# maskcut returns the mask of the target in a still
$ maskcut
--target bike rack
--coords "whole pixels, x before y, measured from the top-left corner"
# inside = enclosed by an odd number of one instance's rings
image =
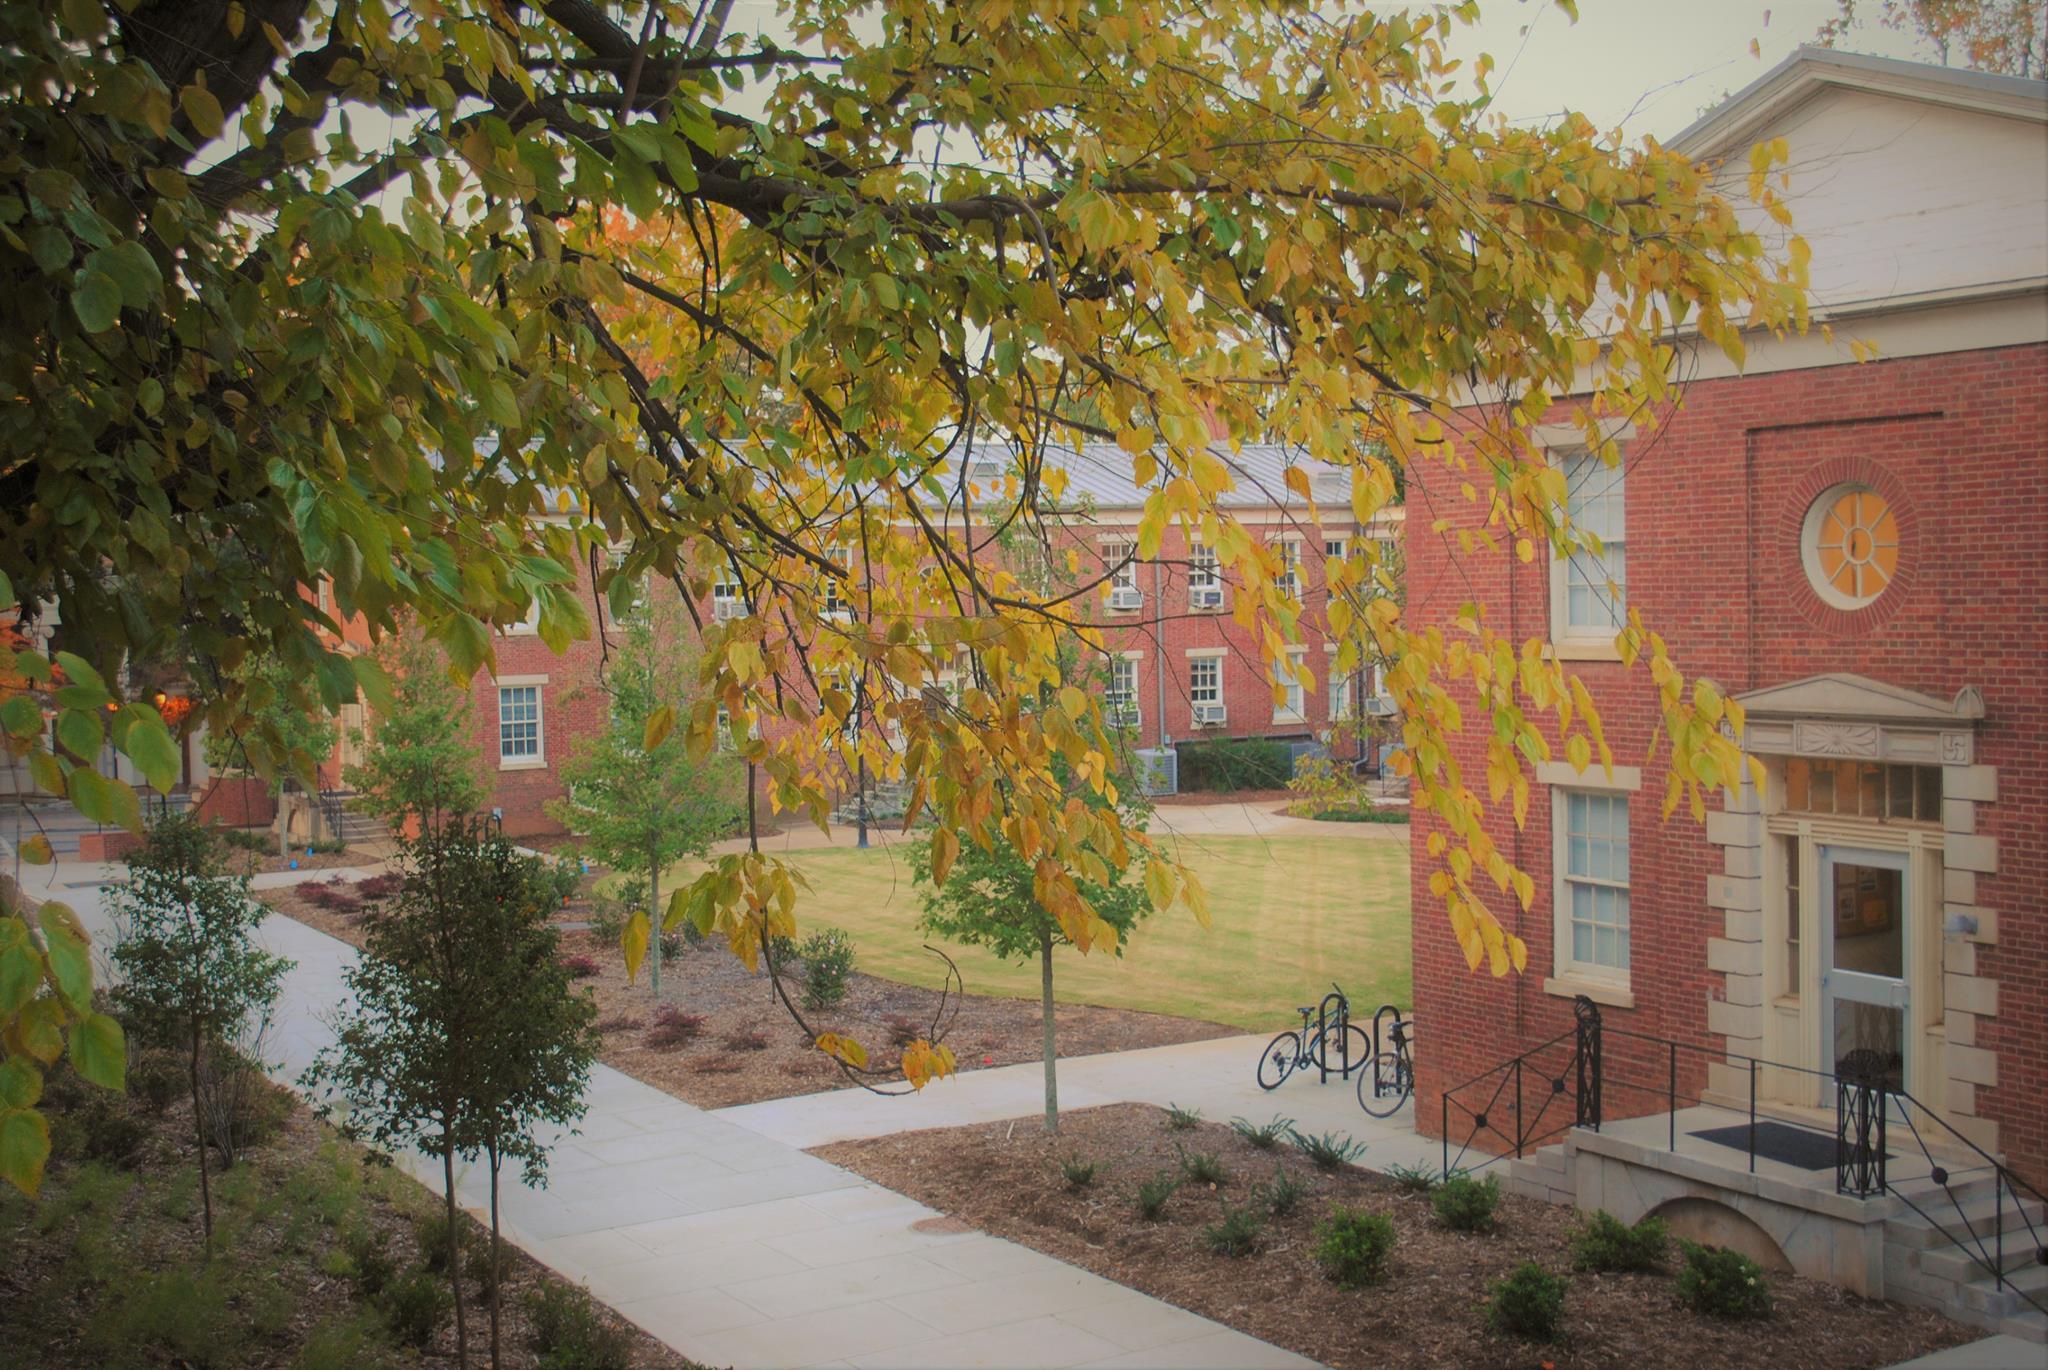
[[[1376,1098],[1381,1092],[1384,1084],[1379,1075],[1379,1061],[1383,1052],[1394,1049],[1384,1044],[1382,1024],[1383,1019],[1391,1018],[1394,1028],[1401,1029],[1410,1020],[1404,1019],[1398,1006],[1387,1003],[1380,1006],[1373,1015],[1371,1068],[1374,1074],[1374,1090]]]
[[[1331,993],[1325,995],[1319,1004],[1317,1016],[1318,1037],[1325,1047],[1318,1055],[1319,1083],[1328,1083],[1328,1030],[1330,1022],[1335,1021],[1342,1062],[1339,1079],[1348,1081],[1350,1069],[1348,1026],[1349,1016],[1348,998],[1334,988]]]

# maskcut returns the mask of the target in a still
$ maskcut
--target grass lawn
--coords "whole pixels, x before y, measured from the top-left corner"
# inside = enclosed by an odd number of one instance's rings
[[[1409,856],[1405,842],[1317,837],[1209,837],[1181,839],[1181,854],[1208,886],[1214,925],[1206,931],[1180,906],[1142,922],[1120,960],[1061,951],[1056,958],[1056,991],[1060,1000],[1196,1017],[1261,1031],[1295,1023],[1294,1006],[1317,1001],[1335,980],[1350,995],[1355,1014],[1367,1015],[1382,1002],[1411,1003]],[[903,858],[892,852],[836,848],[792,854],[815,890],[797,911],[801,927],[840,926],[856,941],[859,970],[904,982],[935,987],[944,973],[917,927],[919,904]],[[1036,998],[1039,980],[1036,963],[1009,964],[975,948],[949,947],[971,993]]]

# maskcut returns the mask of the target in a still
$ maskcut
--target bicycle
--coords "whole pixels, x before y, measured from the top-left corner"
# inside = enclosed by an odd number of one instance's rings
[[[1367,1114],[1376,1118],[1387,1118],[1397,1112],[1413,1093],[1414,1083],[1413,1059],[1410,1048],[1414,1019],[1402,1017],[1397,1007],[1385,1005],[1374,1014],[1373,1042],[1376,1046],[1381,1038],[1380,1026],[1382,1017],[1391,1014],[1388,1034],[1393,1044],[1391,1050],[1375,1050],[1368,1067],[1360,1070],[1357,1088],[1360,1105]]]
[[[1354,1070],[1362,1069],[1371,1056],[1371,1038],[1362,1028],[1350,1021],[1348,999],[1336,985],[1320,1004],[1297,1007],[1303,1021],[1300,1030],[1283,1030],[1268,1043],[1262,1054],[1255,1075],[1261,1088],[1269,1091],[1279,1087],[1297,1068],[1312,1067],[1328,1075],[1331,1050],[1335,1049],[1340,1077],[1348,1079]]]

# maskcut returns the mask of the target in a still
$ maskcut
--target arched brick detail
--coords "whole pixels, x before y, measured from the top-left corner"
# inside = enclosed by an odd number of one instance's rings
[[[1816,629],[1834,636],[1857,637],[1868,633],[1890,619],[1911,596],[1920,562],[1921,542],[1917,509],[1904,483],[1885,467],[1862,457],[1845,455],[1823,458],[1789,487],[1789,495],[1779,510],[1772,542],[1789,598],[1797,612]],[[1841,484],[1858,484],[1872,489],[1887,501],[1898,523],[1900,540],[1898,569],[1891,582],[1873,602],[1855,609],[1842,609],[1824,601],[1807,577],[1801,542],[1806,512],[1824,492]]]

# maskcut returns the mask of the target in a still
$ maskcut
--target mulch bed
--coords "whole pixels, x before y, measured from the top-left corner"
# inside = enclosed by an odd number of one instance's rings
[[[1758,1323],[1718,1323],[1679,1306],[1671,1274],[1574,1274],[1566,1303],[1566,1341],[1538,1348],[1496,1336],[1485,1329],[1483,1306],[1490,1286],[1525,1260],[1555,1272],[1570,1269],[1570,1210],[1505,1196],[1492,1234],[1451,1233],[1433,1221],[1427,1196],[1406,1192],[1388,1177],[1349,1166],[1334,1174],[1318,1171],[1292,1147],[1262,1153],[1217,1121],[1171,1131],[1163,1110],[1130,1103],[1062,1114],[1060,1138],[1045,1137],[1036,1118],[902,1134],[817,1148],[814,1154],[965,1221],[1334,1367],[1648,1367],[1683,1363],[1690,1370],[1733,1370],[1765,1365],[1852,1370],[1895,1363],[1982,1335],[1927,1310],[1862,1299],[1826,1284],[1788,1275],[1771,1276],[1776,1316]],[[1377,1287],[1347,1292],[1325,1279],[1311,1257],[1315,1228],[1334,1202],[1390,1216],[1398,1232],[1390,1276]],[[1291,1216],[1267,1218],[1256,1254],[1236,1260],[1209,1251],[1201,1232],[1230,1206],[1255,1205],[1254,1184],[1271,1184],[1277,1168],[1313,1186]],[[1140,1180],[1178,1167],[1180,1150],[1218,1155],[1228,1174],[1221,1188],[1184,1182],[1156,1223],[1138,1217],[1131,1197]],[[1058,1163],[1071,1157],[1100,1161],[1103,1168],[1086,1188],[1070,1188]]]
[[[344,1140],[285,1089],[264,1085],[274,1130],[225,1172],[213,1161],[216,1249],[209,1264],[203,1249],[189,1101],[176,1096],[158,1113],[136,1096],[107,1095],[55,1072],[42,1105],[51,1119],[55,1150],[39,1200],[0,1192],[0,1242],[9,1254],[0,1275],[0,1364],[79,1366],[110,1364],[260,1366],[344,1364],[387,1367],[453,1364],[456,1334],[449,1314],[425,1347],[396,1346],[381,1332],[379,1314],[360,1294],[345,1250],[351,1230],[377,1232],[398,1269],[414,1268],[421,1259],[419,1225],[443,1210],[439,1197]],[[508,1244],[500,1301],[503,1365],[522,1370],[540,1363],[529,1342],[528,1296],[543,1287],[570,1283]],[[631,1370],[702,1370],[604,1305],[592,1303],[597,1319],[629,1337]],[[203,1271],[228,1291],[223,1305],[177,1316],[150,1282]],[[471,1365],[489,1363],[489,1299],[477,1282],[465,1281]],[[473,1229],[476,1250],[488,1247],[481,1229]]]
[[[830,1059],[810,1045],[773,993],[765,972],[751,972],[718,940],[686,948],[679,959],[664,959],[661,1001],[655,1001],[644,966],[637,983],[627,982],[620,948],[582,928],[563,930],[563,959],[588,958],[597,972],[576,982],[596,997],[603,1062],[695,1106],[712,1109],[847,1087],[851,1082]],[[939,992],[855,972],[842,1004],[805,1016],[817,1030],[848,1035],[865,1045],[876,1068],[888,1068],[903,1042],[928,1030],[939,1003]],[[946,1037],[962,1071],[1041,1060],[1041,1029],[1036,1001],[968,994],[950,999]],[[1059,1005],[1056,1026],[1063,1058],[1235,1035],[1241,1029],[1193,1019],[1086,1005]],[[303,885],[257,892],[272,908],[360,948],[366,932],[361,912],[321,907]],[[668,1008],[705,1019],[699,1027],[657,1033],[655,1015]],[[573,922],[583,910],[573,899],[563,917]]]

